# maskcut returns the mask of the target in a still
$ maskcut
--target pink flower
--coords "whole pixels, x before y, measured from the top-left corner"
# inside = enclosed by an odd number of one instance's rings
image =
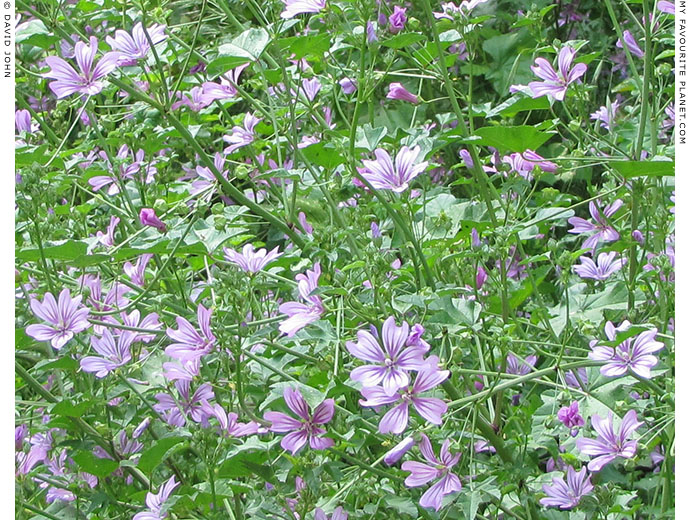
[[[554,162],[546,161],[542,156],[531,150],[527,149],[522,154],[516,153],[503,157],[503,161],[510,165],[511,169],[530,182],[533,178],[532,172],[535,167],[539,167],[542,171],[552,173],[557,171],[557,166]]]
[[[264,419],[271,422],[270,431],[280,433],[289,433],[281,440],[281,446],[294,455],[309,441],[311,448],[317,450],[324,450],[334,445],[334,440],[322,437],[327,431],[319,426],[327,423],[333,418],[335,405],[333,399],[327,399],[317,406],[312,415],[307,404],[299,390],[287,386],[284,391],[284,398],[287,405],[300,419],[296,419],[281,412],[268,412],[264,414]]]
[[[98,42],[96,38],[91,36],[89,45],[79,41],[75,46],[75,57],[79,69],[79,73],[64,60],[56,56],[48,56],[45,60],[51,70],[43,75],[43,77],[56,79],[48,85],[59,100],[77,92],[90,96],[97,94],[106,86],[102,79],[116,68],[121,54],[117,52],[106,53],[100,61],[94,67],[94,58],[98,48]]]
[[[631,54],[639,58],[644,58],[644,52],[639,46],[636,40],[632,34],[628,29],[623,32],[623,41],[625,45]],[[616,43],[616,48],[623,48],[623,44],[619,38]]]
[[[389,84],[389,91],[386,97],[389,99],[407,101],[415,104],[419,104],[419,98],[415,95],[410,92],[400,83],[396,83]]]
[[[584,426],[584,422],[583,418],[579,415],[579,404],[577,401],[573,401],[571,405],[563,407],[559,410],[557,415],[559,420],[568,428],[574,428],[578,426]]]
[[[244,69],[250,65],[250,63],[246,63],[235,68],[220,76],[220,84],[213,82],[206,82],[202,84],[203,94],[207,96],[213,97],[213,99],[221,100],[235,97],[238,91],[236,87],[239,81],[239,76]]]
[[[454,474],[450,472],[451,468],[456,465],[460,458],[460,454],[451,455],[449,450],[450,444],[450,439],[445,439],[440,452],[440,457],[436,458],[428,437],[422,433],[419,445],[421,453],[430,465],[414,461],[403,462],[401,469],[411,473],[404,482],[407,487],[418,487],[424,485],[433,480],[440,479],[423,494],[420,501],[421,507],[434,508],[437,512],[441,507],[444,496],[461,490],[462,486],[459,478]]]
[[[156,215],[154,209],[147,208],[143,208],[140,212],[140,221],[142,225],[146,226],[150,226],[156,228],[160,232],[166,232],[166,226]]]
[[[339,81],[340,86],[341,86],[344,93],[349,95],[350,94],[354,93],[357,89],[357,82],[348,78],[344,78]]]
[[[544,82],[530,82],[528,85],[532,93],[532,97],[535,98],[547,95],[558,101],[563,101],[567,90],[567,87],[581,77],[587,71],[587,66],[582,63],[577,64],[571,69],[572,62],[577,51],[565,45],[560,51],[558,55],[558,61],[559,73],[557,73],[549,62],[542,58],[536,58],[535,65],[530,68]]]
[[[25,331],[28,335],[39,341],[50,341],[53,348],[60,350],[76,334],[91,326],[88,320],[89,309],[81,305],[82,296],[71,297],[69,289],[65,288],[61,292],[57,302],[51,293],[46,293],[42,303],[33,297],[29,303],[34,314],[48,324],[39,324],[29,325]]]

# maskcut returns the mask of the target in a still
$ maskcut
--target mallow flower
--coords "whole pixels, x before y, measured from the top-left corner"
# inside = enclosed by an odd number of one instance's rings
[[[115,32],[115,37],[106,36],[106,42],[116,51],[120,51],[120,57],[119,64],[122,66],[132,65],[136,64],[137,60],[146,58],[151,50],[151,47],[145,33],[141,22],[137,22],[132,30],[132,34],[120,29]],[[146,29],[146,31],[154,46],[166,40],[167,36],[165,33],[166,25],[154,24]]]
[[[165,503],[169,498],[172,493],[179,484],[175,479],[174,474],[170,479],[165,482],[160,488],[157,494],[150,492],[147,493],[145,501],[149,510],[138,513],[133,517],[133,520],[161,520],[167,517],[167,513],[163,511]]]
[[[652,354],[664,348],[664,344],[656,340],[657,329],[655,328],[643,332],[634,338],[628,337],[613,348],[605,345],[598,345],[596,339],[589,343],[592,350],[589,354],[589,358],[596,361],[606,361],[605,365],[601,367],[601,374],[608,377],[617,377],[625,375],[629,369],[639,376],[648,379],[652,378],[651,369],[658,363],[658,359]],[[605,327],[606,336],[610,342],[616,341],[617,332],[626,330],[630,327],[630,323],[626,321],[616,328],[610,320]]]
[[[409,102],[417,105],[420,101],[418,97],[410,92],[399,82],[389,84],[389,91],[386,97],[387,99],[400,100]]]
[[[268,412],[264,414],[264,419],[271,422],[270,431],[278,433],[289,433],[281,440],[281,447],[294,455],[309,441],[311,448],[317,450],[324,450],[334,445],[334,440],[322,436],[327,431],[319,426],[328,423],[334,415],[334,399],[327,399],[317,406],[312,414],[307,403],[299,390],[288,386],[284,391],[284,399],[290,410],[297,415],[299,420],[281,412]]]
[[[577,473],[572,466],[567,466],[566,477],[567,475],[567,483],[561,476],[555,476],[552,481],[552,485],[543,484],[543,490],[548,496],[540,499],[540,503],[545,506],[549,506],[558,507],[564,510],[573,508],[577,506],[584,495],[591,493],[594,488],[591,482],[586,468],[583,468]]]
[[[619,239],[619,233],[607,222],[623,205],[622,199],[617,199],[608,205],[600,212],[600,205],[595,201],[590,201],[589,206],[590,214],[594,222],[589,221],[579,217],[572,217],[568,219],[568,223],[574,226],[568,231],[569,233],[578,234],[589,233],[595,231],[582,243],[582,248],[594,250],[599,241],[612,242]]]
[[[199,325],[201,334],[193,327],[189,321],[179,315],[176,319],[179,330],[168,328],[166,332],[167,336],[172,339],[174,343],[165,348],[165,354],[182,362],[197,359],[207,354],[213,349],[216,339],[210,327],[210,320],[212,311],[199,304],[197,310],[197,318]]]
[[[282,0],[285,5],[285,9],[280,16],[285,19],[289,19],[299,14],[308,13],[317,13],[324,9],[326,5],[326,0]]]
[[[43,320],[46,324],[32,324],[27,327],[26,333],[38,341],[50,341],[52,347],[59,350],[76,334],[92,326],[88,321],[89,309],[81,304],[82,296],[71,297],[69,289],[65,288],[61,292],[57,301],[51,293],[46,293],[42,303],[35,298],[30,299],[30,307],[35,316]]]
[[[107,52],[94,67],[94,60],[98,47],[98,40],[92,36],[87,44],[81,41],[75,44],[75,57],[79,71],[78,72],[62,58],[55,56],[49,56],[44,59],[51,69],[48,73],[43,74],[44,77],[54,79],[48,86],[59,100],[75,93],[91,96],[100,93],[105,86],[104,78],[117,67],[121,54],[117,52]]]
[[[643,424],[637,420],[636,410],[629,410],[623,418],[618,434],[614,432],[613,415],[610,411],[607,419],[602,419],[596,413],[592,417],[592,425],[599,436],[595,439],[585,438],[577,439],[576,444],[581,453],[594,457],[587,465],[589,471],[596,472],[600,470],[607,464],[618,457],[631,458],[636,454],[637,441],[629,439],[633,432]]]
[[[407,371],[412,370],[421,370],[425,365],[423,358],[429,347],[419,343],[408,345],[409,325],[404,321],[400,327],[396,325],[394,316],[390,316],[384,323],[381,330],[381,342],[369,332],[364,330],[357,331],[357,342],[347,342],[346,347],[350,354],[362,360],[374,363],[355,368],[350,374],[350,378],[361,383],[365,387],[374,387],[381,383],[383,386],[382,390],[386,396],[394,396],[398,389],[406,387],[410,381]]]
[[[423,494],[420,501],[421,506],[427,508],[434,508],[437,512],[441,507],[444,496],[461,490],[462,486],[459,478],[454,474],[450,472],[451,468],[456,465],[460,458],[460,453],[453,455],[449,451],[450,439],[446,439],[441,447],[439,459],[435,456],[430,442],[426,434],[421,434],[421,440],[419,444],[420,450],[423,456],[429,464],[413,461],[405,461],[400,468],[411,473],[404,482],[407,487],[417,487],[422,486],[433,480],[440,479]]]
[[[295,277],[298,283],[298,292],[305,303],[299,302],[288,302],[284,303],[279,306],[279,312],[287,314],[288,318],[280,323],[279,328],[280,331],[290,337],[294,336],[297,332],[306,326],[318,320],[324,311],[320,296],[311,294],[318,286],[318,281],[321,274],[321,268],[318,262],[313,265],[313,270],[307,270],[304,274],[300,274]]]
[[[532,93],[532,97],[535,98],[547,95],[558,101],[563,101],[567,90],[568,86],[584,75],[587,69],[585,64],[579,63],[572,67],[571,66],[576,53],[574,49],[568,46],[564,46],[560,51],[557,58],[559,71],[557,73],[549,62],[543,58],[536,58],[535,63],[531,68],[534,73],[544,81],[540,82],[530,82],[528,85]]]
[[[246,113],[243,122],[243,126],[234,126],[232,129],[232,134],[223,136],[224,141],[230,144],[224,151],[225,155],[230,154],[240,148],[251,144],[254,140],[254,128],[261,120],[250,113]]]
[[[225,257],[227,261],[234,264],[247,273],[257,273],[263,269],[274,260],[281,256],[284,253],[278,252],[278,246],[267,253],[266,249],[262,248],[255,251],[253,244],[246,244],[240,253],[228,248],[224,248]]]
[[[398,153],[395,159],[395,166],[393,163],[391,157],[387,151],[380,148],[375,150],[376,160],[363,160],[364,169],[360,171],[361,175],[376,189],[387,189],[392,190],[398,193],[405,191],[412,180],[426,169],[428,162],[422,162],[415,165],[414,163],[420,152],[420,147],[416,146],[411,149],[407,146],[403,146]]]
[[[447,410],[447,404],[439,398],[427,397],[420,397],[420,394],[431,390],[439,385],[448,378],[451,373],[447,370],[439,370],[437,366],[438,360],[437,356],[431,356],[426,367],[418,372],[414,383],[410,388],[397,392],[391,396],[387,395],[382,387],[365,387],[360,391],[367,400],[360,400],[360,405],[367,407],[376,407],[390,404],[399,403],[385,414],[379,425],[379,432],[398,434],[402,433],[407,426],[409,418],[409,405],[413,406],[419,415],[429,422],[438,426],[442,424],[442,416]]]
[[[96,378],[103,378],[112,371],[129,362],[132,358],[130,349],[133,342],[136,338],[136,334],[129,331],[123,331],[116,339],[107,327],[103,332],[103,337],[91,336],[91,347],[101,356],[86,356],[80,360],[80,366],[83,371],[95,374]]]
[[[585,256],[581,256],[579,265],[573,266],[573,270],[582,278],[589,278],[601,281],[608,279],[611,275],[620,270],[626,262],[626,259],[615,259],[618,254],[615,251],[607,253],[600,253],[597,258],[596,263],[591,259]]]

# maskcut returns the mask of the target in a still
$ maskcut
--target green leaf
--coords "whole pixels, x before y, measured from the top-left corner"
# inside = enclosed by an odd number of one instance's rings
[[[395,49],[401,49],[409,46],[420,41],[425,40],[425,36],[420,33],[403,33],[394,36],[386,40],[381,42],[383,46]]]
[[[118,469],[118,463],[114,460],[96,457],[93,453],[86,451],[80,451],[71,456],[72,458],[77,465],[84,471],[101,478],[109,476],[114,471]]]
[[[303,149],[302,152],[307,159],[312,163],[325,168],[331,169],[343,163],[345,159],[341,154],[335,153],[335,150],[331,147],[326,147],[325,142],[320,142]]]
[[[186,439],[183,437],[167,437],[157,441],[155,445],[144,452],[139,460],[137,467],[144,473],[150,473],[176,449],[179,448],[179,444]]]
[[[41,368],[45,370],[50,369],[75,370],[79,369],[79,363],[74,359],[68,356],[64,356],[54,360],[43,360],[38,362],[33,368]]]
[[[417,507],[413,501],[408,497],[399,496],[393,495],[389,495],[384,497],[384,501],[387,506],[394,509],[400,513],[417,517]]]
[[[493,117],[497,115],[512,117],[521,112],[535,110],[547,110],[550,105],[547,97],[543,96],[538,98],[534,98],[521,96],[515,96],[490,110],[486,115],[487,118]]]
[[[68,400],[64,400],[54,405],[50,412],[55,415],[70,417],[82,417],[87,410],[89,409],[93,402],[89,400],[83,401],[78,404],[74,404]]]
[[[208,74],[213,76],[227,72],[228,70],[237,66],[248,62],[255,61],[260,57],[271,39],[268,34],[264,29],[252,28],[243,32],[229,43],[223,44],[218,47],[218,57],[208,64]]]
[[[357,128],[355,147],[359,148],[363,148],[369,151],[375,150],[381,140],[387,133],[387,127],[381,127],[373,128],[371,124],[367,123],[362,127]]]
[[[278,41],[278,45],[283,51],[287,50],[294,55],[294,59],[298,60],[306,56],[311,55],[321,56],[330,49],[331,43],[331,34],[327,32],[322,34],[284,38]]]
[[[655,177],[668,176],[675,176],[675,161],[615,161],[608,164],[626,179],[643,176]]]
[[[44,246],[43,251],[46,258],[51,259],[67,261],[74,260],[87,254],[87,243],[73,240],[65,240],[67,241],[58,242],[53,245],[48,245]],[[16,255],[17,259],[24,261],[38,261],[41,257],[39,248],[31,249],[22,249]]]
[[[487,146],[492,146],[501,150],[521,153],[528,149],[535,150],[549,140],[554,134],[538,131],[533,126],[523,125],[518,126],[490,126],[479,128],[474,133],[481,138],[479,144]]]

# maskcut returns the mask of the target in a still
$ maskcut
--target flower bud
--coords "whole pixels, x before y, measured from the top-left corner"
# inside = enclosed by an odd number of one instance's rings
[[[392,465],[402,458],[403,455],[412,448],[415,444],[414,438],[412,436],[408,436],[386,453],[383,460],[388,465]]]

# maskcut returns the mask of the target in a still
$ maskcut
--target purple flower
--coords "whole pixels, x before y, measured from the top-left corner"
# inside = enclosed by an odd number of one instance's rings
[[[145,278],[146,266],[154,254],[146,253],[138,257],[135,265],[128,261],[124,265],[124,272],[130,279],[132,283],[140,287],[143,287],[145,282]]]
[[[563,407],[559,410],[557,415],[559,420],[568,428],[574,428],[578,426],[584,426],[584,422],[583,418],[579,415],[579,404],[577,401],[573,401],[571,405]]]
[[[175,477],[174,475],[160,487],[159,491],[156,495],[148,491],[145,502],[148,508],[148,511],[137,513],[133,518],[133,520],[161,520],[167,517],[167,513],[163,511],[164,504],[177,486],[179,486],[179,483],[175,481]]]
[[[651,370],[659,360],[652,354],[664,348],[664,344],[656,340],[657,328],[642,332],[634,338],[627,338],[613,348],[605,345],[597,345],[595,340],[589,343],[592,350],[588,357],[593,360],[608,362],[601,369],[601,374],[610,377],[617,377],[626,374],[629,369],[641,377],[648,379],[652,377]],[[607,322],[605,328],[606,336],[610,342],[616,341],[616,332],[628,330],[630,324],[626,321],[616,329],[612,322]]]
[[[580,381],[579,383],[578,379],[583,382],[581,383],[585,385],[588,383],[587,371],[584,367],[580,367],[575,371],[569,371],[565,373],[565,381],[568,386],[578,389],[581,388]]]
[[[413,436],[407,436],[400,442],[385,454],[383,461],[388,465],[392,465],[396,463],[406,453],[413,447],[416,443]]]
[[[281,18],[288,19],[300,14],[307,13],[317,13],[324,9],[326,5],[326,0],[282,0],[285,5],[285,9],[281,14]]]
[[[526,357],[524,362],[521,361],[510,351],[507,356],[507,366],[506,373],[517,375],[525,375],[534,370],[534,366],[537,361],[537,355],[530,355]]]
[[[321,272],[320,264],[316,262],[312,271],[308,270],[303,274],[296,275],[300,297],[307,303],[295,302],[289,302],[281,304],[279,308],[280,312],[289,315],[288,319],[281,322],[279,326],[280,331],[290,337],[294,336],[296,333],[307,325],[318,320],[324,311],[320,296],[311,294],[318,287],[318,282]]]
[[[166,332],[167,336],[176,342],[168,346],[165,350],[166,355],[184,362],[195,359],[207,354],[213,349],[216,339],[210,328],[210,320],[212,311],[199,304],[197,310],[197,317],[201,333],[197,332],[188,320],[179,316],[176,318],[178,330],[168,328]]]
[[[38,130],[38,126],[33,124],[32,124],[30,112],[27,110],[24,109],[15,111],[15,125],[17,132],[21,133],[22,132],[32,133]]]
[[[553,506],[562,509],[570,509],[578,505],[583,496],[592,492],[594,488],[590,481],[590,477],[587,473],[587,469],[583,468],[577,473],[572,466],[567,466],[567,483],[561,476],[554,476],[551,486],[544,484],[542,489],[548,496],[539,500],[543,506]]]
[[[394,165],[388,152],[380,148],[375,150],[376,160],[363,160],[365,169],[359,172],[375,189],[389,189],[394,191],[400,193],[406,190],[412,180],[426,169],[428,162],[422,162],[415,165],[414,162],[420,152],[420,147],[416,146],[411,149],[404,145],[396,156]]]
[[[316,96],[321,89],[322,86],[318,78],[313,78],[309,80],[305,78],[302,82],[301,91],[310,102],[313,102]]]
[[[408,91],[401,83],[395,83],[389,84],[389,91],[386,97],[389,99],[406,101],[410,102],[414,104],[418,104],[420,100],[417,96]]]
[[[579,234],[594,231],[596,232],[583,242],[582,247],[594,251],[599,241],[603,241],[610,242],[618,240],[619,236],[618,232],[610,225],[607,222],[613,215],[623,204],[622,199],[617,199],[605,207],[603,211],[604,219],[600,214],[598,205],[595,201],[591,201],[589,205],[589,210],[594,223],[583,219],[579,217],[572,217],[567,221],[575,227],[567,231],[570,233]]]
[[[140,150],[133,157],[133,162],[128,164],[123,161],[130,157],[130,151],[127,145],[123,144],[118,151],[116,158],[121,162],[118,167],[119,179],[123,181],[127,179],[131,179],[140,169],[144,158],[144,151]],[[108,195],[115,195],[119,193],[118,178],[117,174],[113,173],[113,167],[110,163],[105,152],[101,151],[98,155],[105,160],[112,175],[100,175],[89,178],[88,182],[94,191],[97,191],[104,187],[109,185]]]
[[[424,457],[431,465],[414,461],[403,462],[401,469],[412,472],[405,480],[406,487],[418,487],[424,485],[433,480],[440,479],[423,494],[420,501],[422,507],[431,507],[438,511],[441,507],[444,496],[461,490],[462,486],[459,478],[449,470],[459,462],[460,454],[452,455],[449,450],[450,439],[446,439],[441,448],[439,460],[434,454],[430,441],[425,434],[421,434],[420,451]]]
[[[486,452],[491,453],[496,453],[497,450],[489,443],[485,440],[478,440],[474,445],[474,449],[476,453]]]
[[[151,422],[151,418],[150,417],[146,417],[134,430],[132,434],[132,439],[138,439],[148,427],[149,426]]]
[[[340,86],[341,86],[344,93],[349,95],[350,94],[354,93],[357,89],[357,82],[348,78],[344,78],[339,81]]]
[[[209,401],[215,397],[211,385],[207,383],[202,384],[190,398],[190,388],[191,384],[189,381],[177,380],[174,384],[180,396],[177,400],[166,393],[162,393],[156,394],[155,398],[158,400],[158,404],[152,406],[160,414],[169,425],[181,427],[185,425],[187,421],[188,414],[194,422],[200,423],[206,415],[203,411],[202,406],[203,401]]]
[[[441,6],[442,12],[433,12],[435,19],[447,19],[452,21],[455,14],[462,13],[468,14],[478,5],[484,3],[489,0],[463,0],[459,6],[454,4],[453,2],[442,3]]]
[[[224,151],[225,155],[232,153],[240,148],[251,144],[254,140],[254,127],[262,120],[249,113],[246,113],[244,118],[243,127],[235,126],[232,129],[232,134],[230,135],[223,136],[224,141],[230,144]]]
[[[122,29],[116,31],[114,38],[110,36],[106,36],[106,41],[114,50],[119,51],[121,55],[119,64],[123,66],[136,64],[137,60],[146,58],[150,51],[150,45],[140,21],[134,27],[131,35]],[[156,45],[164,41],[167,37],[165,33],[166,25],[154,24],[146,30],[153,44]]]
[[[167,362],[163,363],[164,377],[171,381],[175,381],[179,380],[191,382],[200,372],[200,358],[193,358],[182,363],[176,362]]]
[[[576,443],[578,448],[583,454],[595,457],[588,463],[587,468],[592,472],[597,472],[604,466],[618,457],[631,458],[636,454],[637,441],[628,439],[635,430],[641,426],[643,422],[638,422],[635,410],[629,410],[623,418],[618,434],[614,433],[613,422],[613,413],[609,412],[608,419],[603,420],[596,413],[592,417],[592,425],[600,437],[595,439],[583,438],[577,439]]]
[[[166,226],[157,216],[154,209],[148,208],[142,208],[139,215],[140,221],[142,225],[146,226],[150,226],[156,228],[160,232],[166,232]]]
[[[203,93],[218,100],[233,98],[237,95],[237,86],[241,72],[251,64],[247,63],[234,68],[220,77],[220,84],[212,82],[206,82],[202,84]]]
[[[568,87],[585,73],[587,69],[586,65],[582,63],[577,64],[571,69],[572,62],[577,51],[565,45],[560,51],[558,55],[558,61],[559,73],[556,72],[551,64],[543,58],[536,58],[535,65],[530,68],[544,82],[530,82],[528,86],[532,92],[532,97],[535,98],[547,95],[558,101],[563,101]]]
[[[371,21],[367,21],[366,27],[367,37],[367,42],[370,44],[379,40],[376,34],[376,29],[374,25]]]
[[[97,94],[106,86],[101,79],[111,72],[117,67],[117,63],[120,56],[120,52],[110,52],[105,54],[95,67],[93,62],[98,46],[98,40],[92,36],[88,45],[81,41],[75,44],[75,57],[79,69],[79,73],[63,59],[56,56],[48,56],[45,60],[51,71],[42,75],[47,78],[56,79],[48,85],[59,100],[77,92],[90,96]]]
[[[82,296],[71,297],[69,289],[65,288],[61,291],[57,302],[51,293],[46,293],[42,303],[35,298],[31,298],[30,304],[33,314],[48,324],[32,324],[27,327],[26,333],[38,341],[50,341],[53,348],[60,350],[76,334],[90,327],[88,319],[89,309],[81,305]]]
[[[601,281],[608,279],[611,275],[620,270],[626,262],[626,259],[622,259],[614,260],[617,254],[615,251],[608,253],[599,253],[596,263],[591,259],[585,256],[580,257],[581,264],[574,266],[573,269],[581,278],[590,278]]]
[[[114,244],[114,233],[116,226],[120,223],[120,218],[111,215],[110,223],[107,228],[106,233],[100,232],[102,231],[97,231],[96,235],[100,243],[108,247],[112,247]]]
[[[194,87],[188,92],[177,92],[177,96],[180,100],[172,104],[171,109],[176,110],[182,106],[186,106],[191,110],[195,112],[199,112],[217,99],[214,94],[204,89],[203,85]]]
[[[642,51],[634,37],[628,29],[623,32],[623,43],[622,43],[620,39],[617,40],[616,45],[617,48],[623,48],[623,44],[628,48],[629,52],[639,58],[644,58],[644,52]]]
[[[617,113],[618,108],[620,107],[620,103],[615,99],[614,102],[610,104],[610,107],[605,106],[601,106],[598,110],[590,115],[590,119],[594,121],[600,121],[601,126],[606,129],[610,131],[610,126]]]
[[[399,434],[403,432],[407,426],[409,418],[409,405],[412,404],[418,413],[429,422],[436,425],[442,425],[442,416],[447,410],[447,405],[442,399],[427,397],[418,397],[421,393],[426,392],[436,387],[448,378],[451,373],[447,370],[438,370],[437,364],[438,360],[437,356],[432,356],[428,359],[430,364],[418,372],[413,387],[397,392],[391,396],[381,387],[365,387],[360,391],[367,401],[360,400],[360,406],[375,407],[401,402],[387,412],[381,420],[378,428],[380,433],[388,433]]]
[[[300,419],[296,419],[281,412],[268,412],[264,414],[264,419],[271,422],[270,431],[280,433],[289,433],[281,440],[281,446],[294,455],[309,441],[311,448],[317,450],[324,450],[334,445],[334,441],[329,438],[320,437],[327,431],[316,425],[323,425],[329,422],[334,416],[334,399],[327,399],[317,406],[313,414],[310,414],[309,407],[299,390],[287,386],[284,391],[284,398],[287,405]]]
[[[409,325],[405,322],[398,328],[392,315],[383,323],[381,336],[383,348],[380,343],[370,332],[361,330],[357,332],[357,343],[347,342],[346,347],[350,354],[362,360],[376,363],[369,365],[363,365],[352,370],[350,378],[361,383],[365,387],[373,387],[382,382],[385,395],[393,397],[398,389],[406,387],[410,381],[407,371],[412,370],[421,370],[425,365],[423,357],[429,348],[419,344],[407,345],[409,333]]]
[[[348,513],[342,509],[344,508],[340,507],[335,508],[331,516],[327,516],[324,511],[320,508],[316,508],[314,512],[314,520],[348,520]]]
[[[393,12],[389,18],[389,30],[392,34],[396,34],[402,30],[403,30],[407,20],[406,12],[406,8],[402,8],[398,6],[394,6]]]
[[[191,195],[196,195],[204,191],[218,182],[215,176],[208,167],[197,166],[195,171],[200,178],[197,179],[192,182],[190,192]],[[225,162],[225,158],[220,153],[216,153],[214,157],[214,166],[221,174],[221,176],[227,180],[228,176],[228,171],[224,170]]]
[[[246,272],[251,273],[255,273],[260,271],[265,268],[268,264],[282,255],[283,253],[278,252],[278,245],[268,253],[263,247],[255,252],[253,244],[247,244],[242,248],[242,254],[228,248],[224,248],[225,257],[227,261],[236,265]]]
[[[128,363],[131,359],[130,346],[137,335],[127,331],[124,332],[115,339],[107,328],[103,331],[103,335],[100,339],[96,336],[91,336],[91,346],[102,357],[92,356],[87,356],[81,359],[80,364],[82,370],[90,373],[94,373],[97,378],[102,378],[115,369]]]
[[[657,3],[657,9],[662,12],[668,14],[675,15],[675,6],[672,2],[665,0],[659,0]]]
[[[552,162],[544,160],[544,158],[532,150],[527,149],[523,154],[515,153],[503,157],[503,161],[510,165],[511,169],[510,171],[514,171],[527,180],[531,181],[534,178],[532,172],[535,167],[539,167],[542,171],[552,173],[557,171],[557,165]]]

